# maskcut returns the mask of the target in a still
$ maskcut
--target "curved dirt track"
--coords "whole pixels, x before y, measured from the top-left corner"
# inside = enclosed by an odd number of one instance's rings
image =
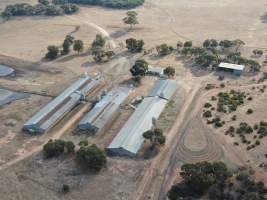
[[[178,146],[176,156],[177,154],[177,160],[181,161],[184,163],[194,163],[204,161],[212,161],[219,160],[223,155],[223,151],[221,147],[216,141],[214,138],[214,134],[210,129],[205,127],[200,118],[201,116],[198,115],[187,123],[185,129],[181,134]],[[200,132],[201,130],[204,137],[206,143],[204,147],[198,150],[193,150],[185,144],[188,129],[193,128],[190,126],[196,126],[199,128],[199,132],[193,134],[201,134]]]
[[[68,17],[70,19],[71,19],[78,22],[82,23],[91,27],[95,29],[99,32],[107,39],[111,49],[115,49],[117,47],[116,44],[107,31],[101,27],[91,22],[90,22],[88,18],[89,18],[87,14],[83,17],[75,15],[77,16],[65,16]],[[86,19],[83,18],[86,17]]]

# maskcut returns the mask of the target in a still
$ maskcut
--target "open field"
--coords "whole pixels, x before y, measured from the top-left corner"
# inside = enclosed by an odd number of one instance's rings
[[[192,40],[194,44],[201,45],[206,38],[213,38],[218,40],[229,39],[241,39],[247,44],[240,49],[245,56],[250,57],[254,48],[262,49],[264,54],[258,61],[263,62],[267,49],[267,40],[266,35],[267,27],[266,16],[267,10],[266,1],[260,0],[252,2],[248,0],[146,0],[144,5],[135,9],[138,13],[139,24],[131,30],[122,21],[126,11],[89,6],[82,6],[77,14],[68,16],[46,17],[15,17],[6,22],[0,22],[0,63],[15,69],[15,76],[0,77],[0,88],[27,94],[25,98],[16,100],[0,108],[0,191],[2,200],[18,200],[22,199],[43,200],[74,200],[78,199],[113,200],[122,200],[166,199],[166,193],[174,182],[179,180],[178,171],[183,163],[222,160],[233,169],[242,166],[251,166],[256,172],[256,177],[267,185],[267,169],[258,165],[267,164],[266,136],[260,140],[261,144],[248,151],[246,144],[242,144],[238,136],[232,137],[223,133],[231,126],[238,127],[239,123],[245,121],[252,126],[261,121],[267,121],[267,91],[259,91],[266,83],[257,83],[262,73],[237,77],[226,72],[205,71],[199,67],[191,68],[189,62],[173,53],[164,57],[156,56],[155,46],[166,42],[175,47],[178,41]],[[145,143],[136,159],[109,157],[105,168],[97,174],[86,174],[77,167],[73,157],[62,157],[58,159],[44,160],[41,151],[43,144],[50,138],[60,138],[73,141],[76,145],[82,140],[86,140],[91,144],[96,144],[104,149],[112,140],[134,111],[128,104],[136,97],[145,96],[155,81],[156,77],[145,77],[139,87],[135,88],[116,115],[104,130],[93,136],[76,134],[75,127],[77,122],[91,106],[90,101],[78,106],[55,127],[44,135],[29,135],[21,132],[22,125],[37,111],[65,88],[79,76],[85,72],[92,76],[101,75],[104,83],[102,87],[87,99],[94,100],[104,91],[121,84],[132,85],[129,69],[138,57],[146,59],[149,64],[162,67],[171,66],[176,70],[175,79],[178,85],[178,90],[158,120],[157,125],[163,129],[167,138],[166,143],[157,156],[147,159],[144,153],[147,147]],[[70,34],[77,39],[82,39],[85,44],[85,50],[89,49],[97,33],[102,34],[107,40],[107,48],[115,51],[117,55],[109,63],[97,64],[87,50],[79,54],[73,51],[68,55],[60,57],[53,61],[44,61],[47,45],[61,45],[66,35]],[[241,90],[253,97],[253,101],[247,101],[232,114],[217,113],[226,124],[220,129],[208,124],[202,116],[204,104],[220,92],[232,89]],[[128,53],[122,44],[130,37],[143,39],[147,50],[152,49],[152,53],[145,55]],[[5,0],[0,2],[0,11],[8,4],[22,2],[17,0]],[[68,184],[71,188],[70,193],[63,195],[60,190],[63,184]],[[247,137],[253,144],[255,140],[255,132]],[[216,88],[205,90],[206,84],[214,84]],[[254,112],[250,115],[246,114],[247,108],[252,108]],[[234,113],[237,117],[236,122],[230,119]],[[218,81],[218,76],[224,76],[224,81]],[[267,71],[267,67],[263,65],[261,71]],[[36,3],[32,0],[25,0],[23,2]],[[220,87],[221,82],[226,87]],[[239,145],[233,145],[237,141]]]

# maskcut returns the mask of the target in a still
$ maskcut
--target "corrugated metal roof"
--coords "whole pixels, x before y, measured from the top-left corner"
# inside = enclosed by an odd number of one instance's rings
[[[177,88],[177,85],[175,81],[174,80],[166,79],[159,79],[161,80],[157,80],[154,85],[150,91],[147,96],[149,97],[158,96],[165,99],[169,100],[173,95]]]
[[[244,65],[240,65],[229,63],[225,63],[223,62],[219,64],[219,68],[224,68],[236,70],[240,70],[243,71],[244,69]]]
[[[128,155],[133,155],[137,153],[141,146],[144,140],[142,135],[146,131],[151,129],[153,124],[152,123],[152,119],[157,119],[160,115],[168,101],[157,96],[155,97],[146,97],[138,107],[115,138],[114,138],[112,142],[107,149],[112,152],[113,151],[115,152],[119,150],[121,154]],[[121,152],[123,151],[126,153]]]
[[[130,91],[130,88],[123,87],[119,87],[117,88],[112,90],[105,95],[94,107],[90,112],[86,114],[78,124],[78,128],[84,130],[91,130],[92,132],[96,132],[100,129],[104,127],[107,122],[108,122],[115,112],[119,107],[121,103],[125,100],[128,95]]]
[[[96,86],[97,82],[96,80],[92,80],[89,76],[85,75],[81,77],[76,81],[69,87],[58,96],[50,102],[44,107],[40,110],[29,120],[25,123],[23,129],[26,130],[38,132],[44,132],[51,127],[68,112],[76,105],[78,104],[83,95],[85,95],[92,89]]]

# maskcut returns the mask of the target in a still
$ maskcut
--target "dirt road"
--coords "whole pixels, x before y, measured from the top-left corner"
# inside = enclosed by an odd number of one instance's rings
[[[70,19],[71,19],[77,22],[82,23],[91,27],[95,29],[104,36],[107,40],[111,49],[115,49],[117,47],[116,44],[107,31],[101,27],[89,21],[88,16],[86,13],[84,17],[79,16],[75,15],[77,16],[65,16],[68,17]]]
[[[161,152],[152,162],[150,166],[146,171],[140,183],[138,188],[131,198],[134,200],[141,200],[145,199],[145,196],[146,192],[144,191],[150,191],[150,190],[152,186],[152,180],[154,185],[161,183],[161,177],[165,175],[170,161],[170,156],[171,158],[172,154],[176,148],[176,144],[179,139],[178,134],[186,116],[187,116],[189,109],[196,95],[200,88],[200,84],[195,84],[194,89],[193,87],[187,96],[186,101],[180,113],[177,117],[175,123],[168,133],[166,134],[167,138],[165,146],[161,151]],[[155,196],[153,196],[152,199],[159,199]]]

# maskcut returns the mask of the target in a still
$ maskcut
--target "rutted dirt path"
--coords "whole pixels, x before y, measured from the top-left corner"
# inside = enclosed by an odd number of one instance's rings
[[[74,20],[74,21],[82,23],[91,27],[95,29],[101,33],[107,40],[109,44],[111,49],[115,49],[117,47],[116,44],[107,31],[101,27],[89,21],[89,17],[86,13],[84,17],[78,16],[65,16],[68,17],[70,19]],[[86,17],[86,19],[83,18]]]
[[[195,84],[195,87],[191,89],[191,90],[187,96],[186,101],[180,113],[177,117],[175,123],[167,135],[167,138],[165,146],[161,151],[161,152],[152,162],[149,168],[145,172],[137,190],[136,193],[133,194],[132,199],[135,200],[141,200],[145,199],[145,195],[147,190],[150,191],[152,182],[157,185],[157,184],[162,182],[161,177],[162,177],[167,173],[166,171],[168,168],[169,163],[171,159],[172,153],[176,148],[176,144],[178,140],[177,134],[183,123],[184,119],[187,115],[191,104],[200,88],[200,84]],[[152,199],[157,199],[156,197],[152,197]]]

